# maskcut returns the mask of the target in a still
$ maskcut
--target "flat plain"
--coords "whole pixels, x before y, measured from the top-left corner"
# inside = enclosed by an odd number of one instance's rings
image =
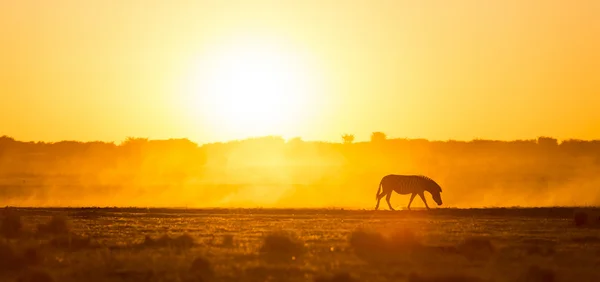
[[[118,208],[7,208],[2,211],[2,231],[5,238],[0,247],[0,281],[323,281],[408,281],[412,282],[491,281],[600,281],[600,229],[593,225],[575,226],[573,218],[574,208],[549,208],[432,209],[407,211],[322,209],[174,209]]]

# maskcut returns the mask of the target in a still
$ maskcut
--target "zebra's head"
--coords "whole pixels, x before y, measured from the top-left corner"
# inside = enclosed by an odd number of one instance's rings
[[[441,188],[435,181],[431,180],[431,184],[428,190],[431,194],[433,199],[438,205],[439,206],[441,206],[443,202],[442,203],[441,194],[442,190]]]

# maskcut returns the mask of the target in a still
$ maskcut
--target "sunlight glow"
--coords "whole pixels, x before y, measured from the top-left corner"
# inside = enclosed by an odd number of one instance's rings
[[[222,134],[235,138],[272,134],[285,135],[295,134],[298,129],[303,126],[303,121],[309,118],[316,105],[312,105],[317,85],[312,76],[313,73],[302,56],[280,45],[267,43],[263,41],[245,41],[215,47],[205,52],[205,56],[196,64],[197,70],[193,71],[189,81],[187,105],[190,111],[196,112],[201,111],[201,118],[209,125]]]

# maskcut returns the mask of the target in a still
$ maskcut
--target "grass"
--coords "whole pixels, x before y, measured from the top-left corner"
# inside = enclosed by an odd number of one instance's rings
[[[521,217],[513,210],[507,213],[476,210],[470,212],[445,210],[387,212],[324,210],[305,210],[293,212],[281,210],[192,211],[165,210],[145,212],[113,209],[93,211],[94,217],[83,216],[75,210],[55,209],[11,209],[2,213],[2,241],[0,245],[0,281],[135,281],[171,281],[175,282],[208,281],[337,281],[480,282],[525,281],[542,282],[565,281],[600,281],[597,268],[600,263],[600,238],[598,229],[575,225],[572,214],[551,211],[546,218],[541,211],[524,211]]]

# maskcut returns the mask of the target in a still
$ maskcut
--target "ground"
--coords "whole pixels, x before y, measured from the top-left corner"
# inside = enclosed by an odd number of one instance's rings
[[[4,208],[2,231],[7,238],[0,248],[0,281],[147,281],[402,281],[419,282],[440,281],[600,281],[600,229],[587,226],[577,228],[573,221],[573,208],[500,209],[442,209],[407,211],[326,210],[226,209],[195,210],[169,209],[76,209]],[[336,280],[330,280],[334,274],[348,274]]]

